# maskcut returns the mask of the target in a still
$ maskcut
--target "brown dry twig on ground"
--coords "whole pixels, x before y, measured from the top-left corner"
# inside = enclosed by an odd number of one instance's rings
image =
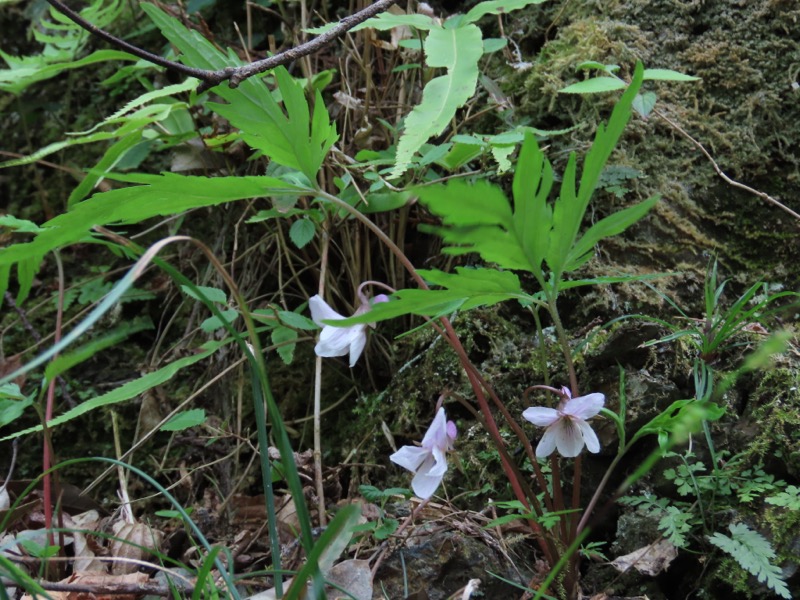
[[[238,67],[226,67],[216,71],[193,68],[164,58],[133,45],[95,26],[59,0],[47,0],[51,6],[88,32],[133,55],[163,67],[198,79],[204,82],[198,87],[198,92],[203,92],[228,80],[232,89],[248,78],[314,53],[320,50],[362,22],[386,10],[399,0],[379,0],[364,9],[346,17],[328,31],[307,42],[270,57]]]
[[[86,593],[92,597],[96,595],[143,595],[143,594],[167,597],[173,595],[173,589],[168,585],[144,583],[114,583],[92,584],[66,583],[58,583],[43,581],[36,581],[37,585],[46,591],[63,592],[75,594],[82,598]],[[16,585],[14,581],[2,578],[0,585],[4,585],[7,589]],[[191,594],[193,589],[184,588],[184,593]]]
[[[653,112],[702,152],[711,163],[714,170],[725,182],[732,186],[757,196],[771,204],[781,209],[796,219],[800,220],[800,215],[796,212],[768,194],[757,190],[730,178],[729,176],[725,174],[711,155],[701,143],[697,140],[677,123],[668,117],[662,111],[654,110]]]

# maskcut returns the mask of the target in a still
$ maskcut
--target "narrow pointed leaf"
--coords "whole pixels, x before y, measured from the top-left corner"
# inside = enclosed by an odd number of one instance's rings
[[[600,93],[625,89],[627,85],[624,81],[615,77],[609,77],[601,76],[582,81],[568,86],[560,90],[559,93],[576,94],[589,94]]]

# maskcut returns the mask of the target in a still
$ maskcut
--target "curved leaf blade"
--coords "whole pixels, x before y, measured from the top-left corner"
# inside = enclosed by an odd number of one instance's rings
[[[475,93],[479,74],[478,63],[483,54],[483,44],[481,31],[477,26],[469,24],[463,27],[432,29],[425,40],[424,47],[426,58],[430,66],[447,68],[447,73],[431,80],[424,88],[422,102],[414,107],[406,119],[404,131],[398,144],[396,164],[391,174],[392,179],[398,177],[408,168],[413,156],[430,137],[441,134],[449,124],[457,109],[464,105]]]

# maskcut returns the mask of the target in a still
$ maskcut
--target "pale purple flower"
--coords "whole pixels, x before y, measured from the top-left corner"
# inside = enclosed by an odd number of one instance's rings
[[[322,328],[318,342],[315,347],[315,353],[322,357],[338,357],[349,353],[349,366],[353,367],[363,351],[366,344],[367,336],[366,332],[367,324],[360,324],[344,327],[337,327],[325,324],[324,320],[342,320],[347,318],[334,311],[318,294],[309,299],[309,305],[313,321]],[[370,303],[364,301],[353,316],[364,314],[370,310]],[[372,303],[388,301],[388,296],[381,294],[372,298]]]
[[[561,392],[563,398],[557,409],[542,407],[532,407],[525,410],[522,415],[524,419],[538,426],[547,428],[536,449],[536,457],[546,457],[556,449],[564,457],[577,457],[585,444],[590,453],[597,453],[600,449],[599,440],[587,420],[597,415],[603,408],[605,397],[602,393],[593,393],[572,399],[570,390],[564,386]]]
[[[432,496],[440,484],[447,470],[446,452],[451,449],[457,435],[456,424],[452,421],[447,421],[444,408],[439,408],[434,420],[423,438],[421,446],[404,446],[389,457],[391,461],[408,470],[415,473],[411,486],[414,492],[420,498],[427,499]]]

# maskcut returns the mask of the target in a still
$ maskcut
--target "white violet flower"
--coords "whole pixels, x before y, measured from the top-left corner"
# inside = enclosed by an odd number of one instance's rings
[[[583,396],[572,398],[569,388],[562,387],[561,393],[563,398],[557,409],[542,407],[532,407],[525,410],[522,415],[524,419],[538,426],[547,428],[536,449],[536,457],[546,457],[556,449],[564,457],[576,457],[582,450],[585,444],[590,453],[597,453],[600,449],[599,440],[587,420],[597,415],[603,407],[606,397],[601,393],[593,393]]]
[[[322,328],[318,342],[315,347],[315,353],[322,357],[338,357],[349,353],[349,366],[353,367],[363,351],[366,344],[367,336],[366,332],[367,324],[358,324],[346,327],[337,327],[325,324],[324,320],[342,320],[346,318],[332,309],[318,294],[309,299],[309,305],[313,321]],[[368,312],[371,307],[370,303],[364,300],[353,316],[357,316]],[[372,298],[372,303],[388,301],[388,297],[382,293]]]
[[[408,470],[415,473],[412,483],[412,489],[417,496],[425,500],[432,496],[440,484],[447,470],[446,452],[451,449],[457,435],[456,424],[452,421],[447,421],[444,408],[439,408],[434,420],[422,440],[421,447],[415,446],[404,446],[389,457],[391,461]]]

